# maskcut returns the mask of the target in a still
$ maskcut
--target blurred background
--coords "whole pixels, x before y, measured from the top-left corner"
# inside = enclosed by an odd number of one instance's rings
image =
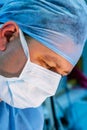
[[[87,42],[86,42],[82,56],[79,61],[78,63],[73,70],[69,75],[62,78],[59,86],[55,96],[52,97],[47,99],[43,104],[42,106],[44,115],[45,122],[44,120],[44,126],[43,130],[87,130]],[[85,0],[86,2],[87,4],[87,0]]]
[[[87,41],[84,48],[83,54],[78,63],[75,67],[73,71],[67,76],[65,76],[62,78],[59,86],[55,96],[52,97],[47,99],[43,104],[42,106],[43,108],[44,117],[45,121],[44,122],[44,126],[43,130],[87,130]]]

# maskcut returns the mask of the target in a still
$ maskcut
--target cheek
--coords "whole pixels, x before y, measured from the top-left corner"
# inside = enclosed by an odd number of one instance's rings
[[[38,61],[38,57],[37,53],[35,53],[32,51],[30,51],[30,61],[34,63],[37,63]]]
[[[0,38],[0,51],[4,51],[5,50],[7,46],[7,42],[6,38]]]
[[[45,68],[47,68],[46,64],[45,63],[40,55],[36,54],[33,55],[32,53],[30,56],[31,63],[32,62]]]
[[[41,64],[40,61],[42,54],[41,53],[41,49],[37,48],[37,46],[35,47],[34,45],[30,45],[29,48],[30,60],[32,62],[37,64]]]

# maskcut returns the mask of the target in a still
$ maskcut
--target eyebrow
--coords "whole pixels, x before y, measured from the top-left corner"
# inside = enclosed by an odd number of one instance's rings
[[[51,61],[52,59],[53,63],[54,61],[56,66],[56,67],[61,68],[61,63],[60,59],[58,63],[55,63],[57,62],[57,58],[52,56],[51,57],[47,55],[43,57],[45,58],[44,59],[48,61]],[[67,70],[64,70],[63,73],[68,74],[71,72]]]
[[[45,58],[44,59],[48,61],[52,61],[51,60],[56,63],[54,64],[60,68],[61,67],[61,63],[60,59],[58,63],[55,62],[57,62],[57,58],[56,58],[52,56],[51,57],[47,55],[43,57]]]

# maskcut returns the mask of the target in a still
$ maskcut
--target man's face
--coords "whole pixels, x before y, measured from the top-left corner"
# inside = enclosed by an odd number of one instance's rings
[[[60,74],[62,75],[66,75],[71,72],[71,71],[73,68],[73,66],[65,59],[59,55],[55,53],[51,50],[40,43],[34,39],[32,39],[28,45],[29,45],[30,58],[32,62],[33,62],[39,65],[43,66],[43,67],[55,72]]]
[[[0,51],[0,74],[8,77],[19,76],[23,69],[23,68],[27,61],[27,59],[24,53],[23,49],[21,45],[21,43],[18,32],[18,28],[16,24],[13,22],[9,22],[4,25],[4,26],[1,30],[0,34],[0,38],[2,42],[0,43],[1,45],[5,45],[5,43],[7,47],[5,51]],[[51,50],[34,39],[32,39],[30,40],[27,36],[26,38],[28,45],[28,47],[30,55],[30,58],[31,62],[35,63],[43,67],[60,74],[62,75],[66,75],[72,70],[73,66],[65,59]],[[6,41],[6,40],[3,39],[7,39],[7,44]],[[11,33],[6,33],[9,32]]]

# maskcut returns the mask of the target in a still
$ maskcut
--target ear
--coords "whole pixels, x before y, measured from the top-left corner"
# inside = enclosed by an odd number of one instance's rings
[[[7,22],[4,24],[0,30],[0,51],[4,51],[6,48],[8,43],[13,40],[17,37],[19,33],[19,29],[16,23],[12,21],[8,21],[10,22]]]

